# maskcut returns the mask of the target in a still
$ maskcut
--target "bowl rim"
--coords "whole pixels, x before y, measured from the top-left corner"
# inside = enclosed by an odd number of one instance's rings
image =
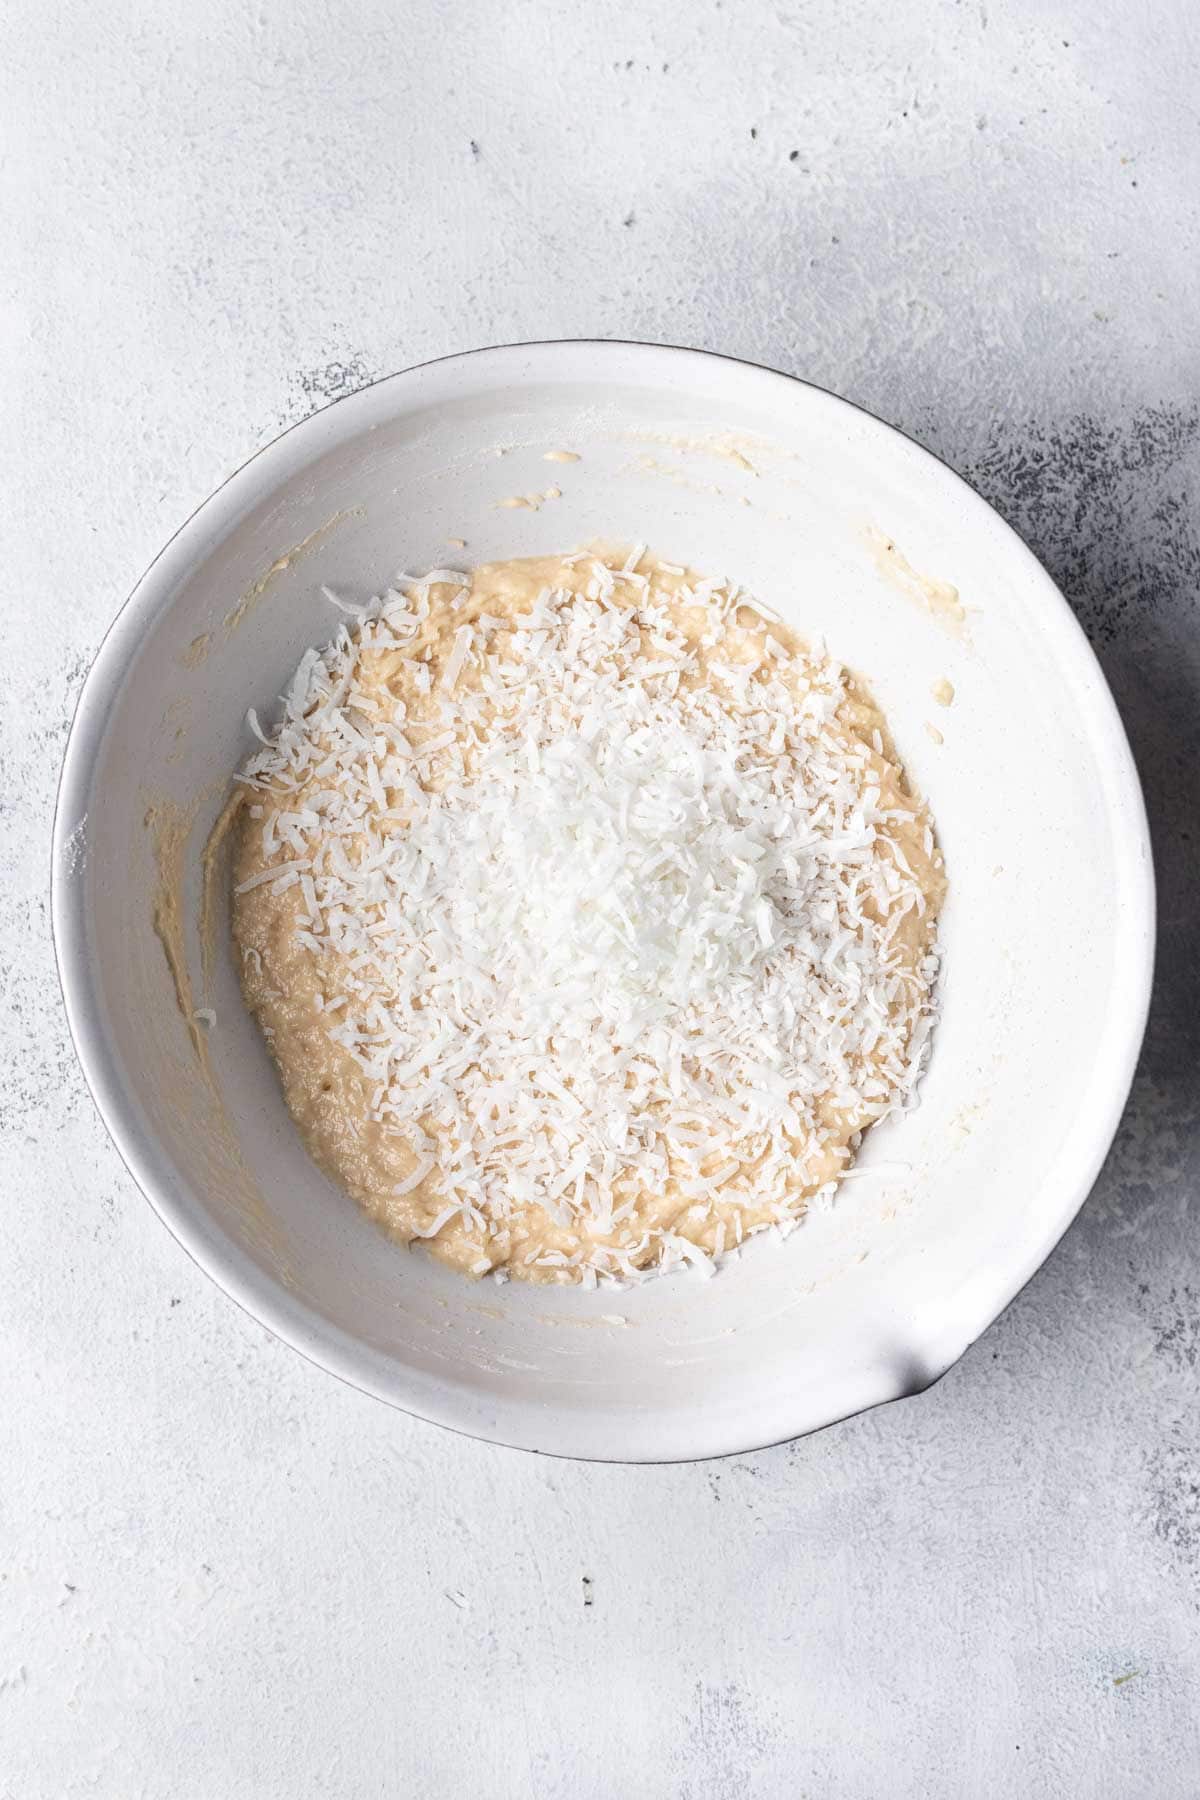
[[[705,349],[619,338],[565,338],[487,345],[424,360],[376,379],[300,418],[253,453],[192,511],[150,562],[104,633],[78,697],[63,759],[52,827],[51,920],[58,981],[76,1054],[104,1126],[128,1172],[173,1237],[206,1275],[253,1319],[313,1364],[353,1387],[415,1417],[484,1441],[568,1458],[609,1462],[678,1462],[747,1453],[817,1431],[872,1407],[923,1391],[937,1382],[1006,1308],[1046,1260],[1086,1200],[1116,1135],[1139,1057],[1151,999],[1155,942],[1155,886],[1146,805],[1126,731],[1097,657],[1064,595],[1014,528],[957,471],[900,428],[812,381],[747,359]],[[444,1405],[406,1388],[400,1364],[389,1381],[376,1374],[367,1348],[300,1302],[227,1242],[206,1231],[155,1163],[157,1158],[110,1059],[92,972],[80,882],[69,879],[71,835],[88,809],[92,770],[131,655],[153,616],[169,601],[184,573],[227,533],[248,490],[269,471],[271,483],[284,479],[297,439],[328,437],[344,423],[350,436],[353,414],[379,406],[380,392],[442,365],[495,363],[535,353],[549,363],[584,353],[692,365],[729,364],[790,394],[799,387],[902,441],[997,524],[1012,558],[1042,590],[1062,654],[1086,675],[1095,741],[1104,744],[1108,815],[1120,811],[1129,849],[1127,943],[1115,961],[1111,1007],[1127,1024],[1094,1076],[1088,1097],[1094,1124],[1071,1175],[1062,1176],[1060,1204],[1014,1258],[998,1270],[968,1334],[927,1348],[920,1376],[880,1364],[831,1390],[829,1402],[806,1406],[798,1393],[796,1426],[761,1437],[750,1428],[683,1429],[686,1446],[646,1454],[590,1444],[557,1449],[534,1430],[456,1404],[452,1388]]]

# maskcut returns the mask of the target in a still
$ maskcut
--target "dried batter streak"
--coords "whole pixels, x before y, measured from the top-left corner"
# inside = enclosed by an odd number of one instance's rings
[[[927,811],[911,794],[877,708],[837,664],[800,644],[742,593],[635,554],[623,563],[589,555],[508,563],[402,581],[299,665],[279,729],[241,775],[248,791],[235,856],[234,934],[242,952],[244,993],[274,1052],[288,1105],[315,1159],[400,1240],[419,1240],[463,1273],[591,1285],[685,1262],[709,1271],[754,1231],[795,1226],[812,1196],[846,1172],[865,1128],[912,1098],[930,1025],[943,866]]]

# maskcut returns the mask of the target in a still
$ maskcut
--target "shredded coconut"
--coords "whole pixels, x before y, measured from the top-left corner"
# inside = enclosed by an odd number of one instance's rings
[[[412,1172],[392,1192],[428,1201],[427,1239],[452,1224],[471,1233],[473,1273],[505,1265],[513,1209],[537,1205],[565,1235],[529,1253],[553,1278],[633,1280],[654,1263],[707,1273],[765,1219],[788,1231],[830,1174],[827,1145],[912,1102],[929,1028],[936,962],[929,931],[906,952],[902,927],[925,917],[927,893],[895,833],[908,820],[941,870],[924,812],[880,799],[880,741],[863,741],[840,724],[848,679],[822,652],[801,652],[764,607],[736,626],[751,597],[714,581],[673,587],[674,610],[639,569],[640,546],[618,567],[570,559],[574,587],[547,586],[519,617],[471,616],[462,574],[439,570],[391,590],[297,667],[277,729],[240,777],[265,800],[261,867],[236,890],[300,888],[297,935],[330,972],[321,1026],[360,1069],[376,1122],[412,1146]],[[384,668],[426,672],[418,718],[379,679]],[[644,1230],[635,1215],[638,1196],[672,1188],[678,1216]],[[698,633],[680,628],[678,604],[703,619]]]

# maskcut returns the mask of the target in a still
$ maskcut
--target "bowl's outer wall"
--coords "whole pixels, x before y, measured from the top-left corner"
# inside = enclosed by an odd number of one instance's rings
[[[781,1439],[923,1384],[944,1370],[1038,1266],[1085,1196],[1116,1126],[1145,1020],[1152,945],[1152,881],[1142,801],[1121,727],[1094,659],[1052,583],[1007,527],[959,479],[898,433],[815,388],[724,359],[644,346],[561,344],[481,352],[406,372],[316,415],[258,456],[200,510],[151,568],[105,642],[81,702],[64,770],[55,848],[55,927],[68,1010],[89,1081],[129,1167],[178,1238],[232,1295],[306,1354],[368,1390],[437,1421],[504,1442],[573,1455],[654,1459],[721,1453]],[[678,1277],[619,1294],[471,1285],[389,1242],[310,1165],[287,1118],[264,1046],[240,1003],[231,945],[222,920],[207,979],[200,944],[201,853],[235,769],[252,747],[246,708],[267,718],[303,650],[337,629],[321,584],[364,600],[401,570],[573,548],[590,541],[645,542],[665,558],[734,577],[869,680],[938,823],[952,883],[944,920],[944,1009],[920,1109],[872,1135],[861,1165],[889,1164],[780,1246],[760,1242],[714,1282]],[[217,1012],[203,1076],[153,918],[169,869],[177,831],[191,1003]],[[886,572],[888,537],[915,571],[955,585],[969,614],[964,629]],[[497,503],[560,487],[536,512]],[[947,712],[930,695],[944,677],[957,695]],[[574,465],[543,460],[559,448],[580,454]]]

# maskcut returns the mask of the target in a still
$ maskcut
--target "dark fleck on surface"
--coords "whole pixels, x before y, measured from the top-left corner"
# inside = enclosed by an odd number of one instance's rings
[[[758,1760],[771,1756],[778,1747],[782,1730],[778,1716],[766,1697],[733,1681],[697,1680],[685,1729],[690,1753],[682,1764],[677,1792],[680,1800],[698,1800],[707,1795],[748,1795],[755,1791],[745,1776]],[[798,1787],[793,1790],[798,1797],[810,1790]],[[696,1770],[704,1771],[697,1781]]]
[[[1156,1536],[1194,1578],[1200,1559],[1200,1471],[1192,1445],[1181,1428],[1151,1456],[1148,1469],[1152,1524]],[[1200,1591],[1192,1587],[1200,1606]]]
[[[369,384],[377,378],[378,372],[361,353],[351,353],[344,357],[336,358],[299,373],[296,383],[305,411],[311,412],[332,401],[343,398]]]
[[[1185,1282],[1182,1286],[1172,1285],[1167,1293],[1152,1304],[1149,1284],[1138,1285],[1139,1304],[1148,1317],[1151,1329],[1154,1353],[1179,1373],[1195,1370],[1200,1362],[1200,1292]]]

